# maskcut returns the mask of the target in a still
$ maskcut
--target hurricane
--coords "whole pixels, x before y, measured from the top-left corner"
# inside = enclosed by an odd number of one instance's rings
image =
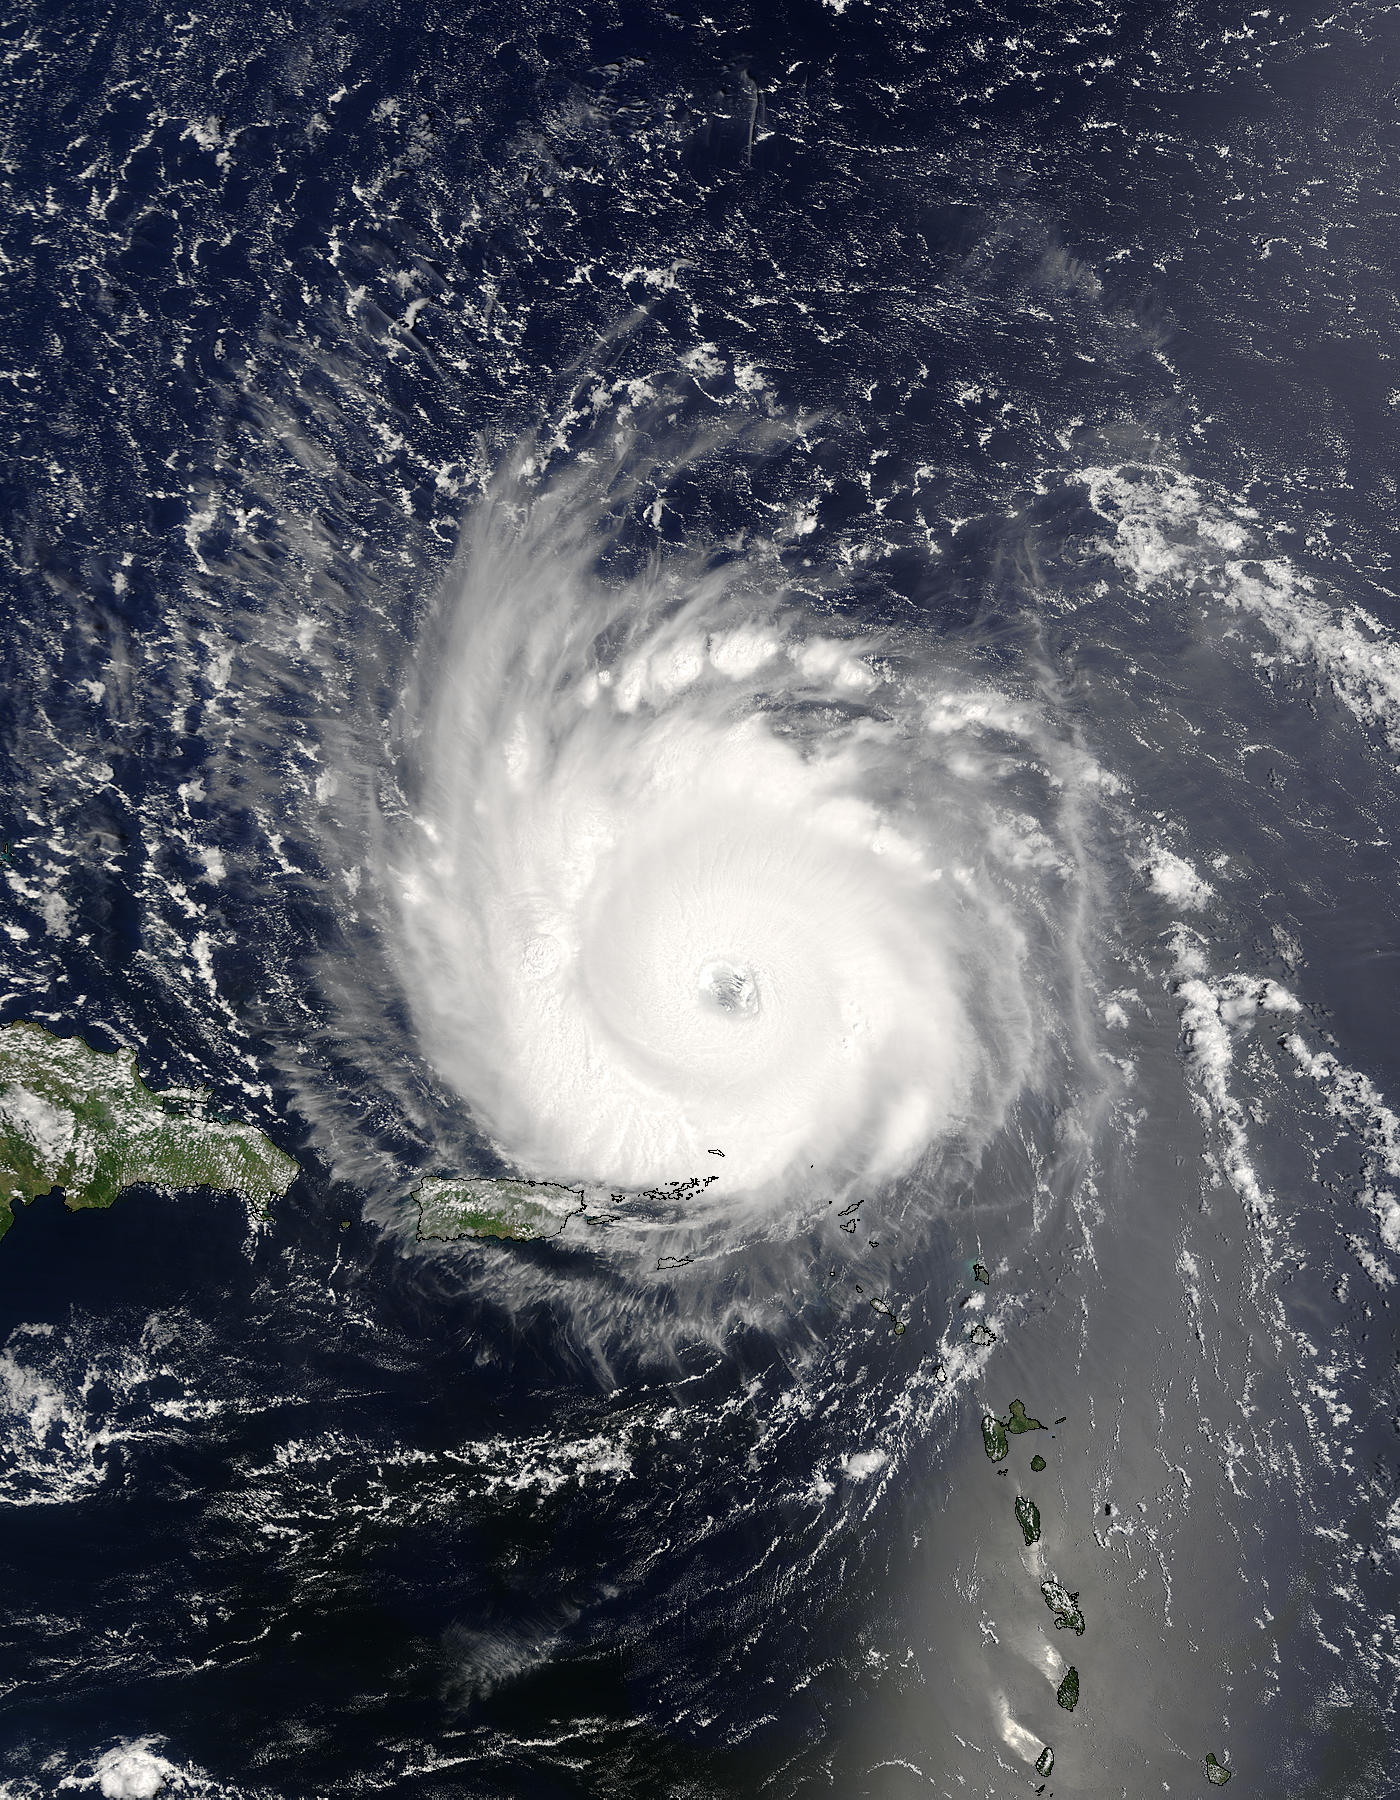
[[[0,478],[0,1234],[0,1791],[19,1800],[83,1793],[703,1800],[1205,1792],[1376,1800],[1399,1782],[1400,1065],[1394,1027],[1400,918],[1400,603],[1392,571],[1400,430],[1389,40],[1385,10],[850,0],[772,7],[534,6],[107,9],[25,0],[5,24],[0,393],[13,447]]]
[[[792,589],[779,558],[762,550],[653,552],[634,573],[610,576],[604,492],[644,486],[665,506],[664,475],[615,439],[612,470],[521,475],[517,461],[485,494],[445,593],[426,669],[414,676],[400,725],[411,792],[383,851],[398,913],[396,960],[423,1054],[516,1170],[662,1198],[669,1190],[691,1210],[796,1211],[893,1178],[953,1147],[971,1156],[996,1132],[1020,1089],[1044,1071],[1056,969],[1077,952],[1074,895],[1083,881],[1049,765],[1073,760],[1072,745],[1051,746],[1037,705],[890,633],[867,634]],[[1068,897],[1057,919],[1046,887]]]

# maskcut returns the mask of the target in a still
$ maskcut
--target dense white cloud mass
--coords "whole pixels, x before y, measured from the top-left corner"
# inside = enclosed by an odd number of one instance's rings
[[[536,1176],[639,1189],[703,1182],[709,1200],[823,1194],[899,1174],[940,1141],[982,1139],[1034,1067],[1039,1034],[1026,922],[1068,871],[1045,814],[1063,803],[1043,765],[1052,747],[1034,709],[885,640],[846,635],[746,562],[706,566],[681,558],[626,581],[600,578],[586,488],[499,495],[479,513],[426,682],[410,707],[417,779],[410,818],[388,850],[402,921],[402,974],[425,1053],[517,1168]]]

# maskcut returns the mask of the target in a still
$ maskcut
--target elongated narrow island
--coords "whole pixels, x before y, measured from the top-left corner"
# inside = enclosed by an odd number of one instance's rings
[[[585,1205],[583,1191],[552,1183],[506,1178],[430,1178],[420,1182],[411,1195],[418,1209],[417,1240],[502,1239],[524,1240],[560,1234],[568,1218],[583,1213]]]
[[[1051,1579],[1041,1583],[1041,1591],[1047,1605],[1055,1616],[1055,1629],[1068,1629],[1079,1635],[1083,1635],[1086,1628],[1084,1614],[1078,1604],[1078,1595],[1069,1593],[1059,1581]]]
[[[147,1186],[168,1192],[200,1188],[234,1193],[259,1211],[288,1190],[299,1166],[252,1125],[226,1122],[212,1113],[207,1090],[173,1088],[154,1093],[141,1082],[134,1051],[101,1052],[77,1037],[62,1038],[33,1023],[20,1022],[0,1027],[0,1237],[14,1221],[14,1206],[61,1188],[69,1210],[108,1208],[128,1187]]]

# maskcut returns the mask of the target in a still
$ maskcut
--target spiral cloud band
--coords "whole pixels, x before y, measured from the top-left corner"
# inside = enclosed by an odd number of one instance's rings
[[[1033,764],[1023,710],[995,694],[901,669],[895,645],[837,634],[747,565],[703,568],[683,559],[624,581],[599,579],[578,498],[544,494],[484,507],[449,604],[425,702],[415,706],[417,781],[408,822],[392,854],[402,913],[402,972],[424,1051],[514,1169],[532,1177],[754,1202],[836,1193],[898,1175],[939,1144],[985,1137],[1034,1063],[1037,1036],[1024,903],[1061,859],[1039,816],[1053,785]]]

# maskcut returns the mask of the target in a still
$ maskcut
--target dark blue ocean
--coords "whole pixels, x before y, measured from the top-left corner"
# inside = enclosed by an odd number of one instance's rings
[[[4,18],[0,238],[0,1016],[135,1052],[150,1086],[199,1085],[298,1159],[303,1173],[262,1222],[235,1196],[131,1190],[105,1213],[34,1201],[0,1245],[0,1794],[643,1799],[1204,1794],[1209,1752],[1249,1796],[1382,1800],[1400,1790],[1399,999],[1400,609],[1394,571],[1400,419],[1400,50],[1394,9],[804,0],[761,7],[139,4],[17,6]],[[684,1061],[688,1013],[654,1026],[656,1080],[763,1170],[766,1198],[655,1199],[671,1119],[618,1075],[648,957],[714,884],[711,917],[753,928],[778,969],[757,1032],[798,1020],[755,1084]],[[513,1173],[651,1193],[540,1241],[419,1241],[418,1181]],[[590,1062],[495,958],[518,926],[534,971],[578,949]],[[1016,1398],[1044,1425],[990,1462],[980,1426]],[[1086,1631],[1057,1630],[1044,1581],[1077,1595]],[[1023,1544],[1015,1496],[1036,1499],[1042,1539]]]

